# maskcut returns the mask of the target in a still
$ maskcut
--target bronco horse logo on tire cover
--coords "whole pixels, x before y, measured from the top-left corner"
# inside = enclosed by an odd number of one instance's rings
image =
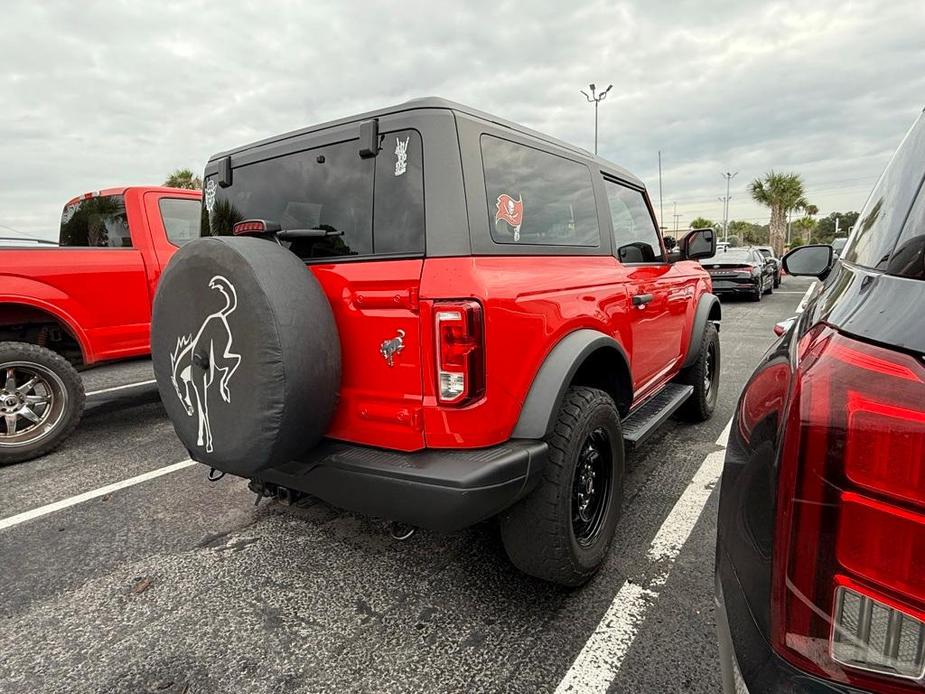
[[[207,316],[195,336],[191,333],[178,338],[175,349],[171,354],[171,380],[177,395],[189,415],[198,414],[197,446],[204,446],[207,452],[213,452],[213,444],[208,407],[209,394],[217,372],[221,373],[219,384],[219,394],[226,403],[231,403],[229,381],[241,363],[241,356],[231,351],[233,339],[227,318],[237,307],[237,295],[234,286],[224,277],[216,275],[209,282],[209,287],[221,293],[225,299],[225,307]],[[190,392],[191,387],[195,401],[195,407]]]

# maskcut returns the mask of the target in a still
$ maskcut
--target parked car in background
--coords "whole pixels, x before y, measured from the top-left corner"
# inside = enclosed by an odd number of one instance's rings
[[[746,295],[759,302],[764,294],[771,294],[774,286],[776,266],[772,260],[766,258],[758,249],[750,247],[734,247],[718,253],[713,257],[702,262],[712,279],[712,292],[717,295],[730,294]]]
[[[847,237],[837,237],[833,239],[833,240],[831,245],[836,256],[840,256],[846,246],[848,239]]]
[[[767,353],[743,391],[733,419],[721,483],[716,556],[716,599],[724,685],[726,692],[921,692],[925,674],[925,335],[925,117],[920,117],[900,146],[868,200],[840,258],[827,246],[797,247],[782,259],[787,274],[814,276],[822,281],[802,312]]]
[[[153,309],[152,350],[155,374],[167,413],[193,460],[248,479],[256,493],[291,499],[307,493],[339,507],[448,533],[497,515],[504,546],[513,564],[532,576],[570,586],[588,581],[606,559],[622,505],[625,449],[643,441],[675,412],[699,422],[713,413],[720,381],[719,302],[710,292],[710,278],[695,259],[714,254],[715,231],[698,230],[682,238],[674,258],[666,252],[645,187],[633,173],[574,146],[484,113],[440,99],[423,99],[301,130],[215,155],[205,168],[205,238],[181,248],[164,274]]]
[[[38,244],[5,248],[0,241],[0,464],[21,461],[44,454],[59,445],[80,421],[85,391],[76,369],[149,353],[151,303],[160,274],[177,247],[198,236],[201,212],[200,192],[157,187],[130,187],[110,189],[75,197],[64,206],[57,245]]]
[[[782,280],[783,268],[781,259],[776,256],[772,246],[757,246],[756,249],[767,259],[773,261],[775,269],[773,288],[779,288]]]

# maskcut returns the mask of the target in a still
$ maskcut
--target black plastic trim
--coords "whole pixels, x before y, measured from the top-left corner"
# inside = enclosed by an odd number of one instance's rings
[[[682,368],[686,368],[692,366],[698,357],[698,352],[702,337],[711,312],[714,306],[719,313],[719,319],[721,319],[721,309],[720,302],[715,294],[704,293],[698,302],[686,355]]]
[[[600,348],[614,349],[614,358],[623,361],[622,367],[628,371],[629,361],[623,348],[613,338],[592,329],[581,329],[566,336],[552,350],[539,370],[531,386],[512,436],[525,439],[541,439],[546,437],[551,430],[561,402],[577,371],[588,356]]]
[[[546,460],[548,445],[542,441],[512,440],[491,448],[463,450],[426,449],[418,452],[402,453],[341,442],[326,440],[300,459],[258,472],[255,480],[307,493],[340,508],[443,532],[455,532],[499,513],[526,495],[537,483]]]

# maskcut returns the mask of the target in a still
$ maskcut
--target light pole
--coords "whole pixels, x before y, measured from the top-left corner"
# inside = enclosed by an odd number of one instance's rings
[[[728,242],[728,221],[729,213],[730,191],[731,180],[739,173],[737,172],[729,172],[728,171],[720,173],[726,180],[726,195],[724,201],[724,242]]]
[[[598,111],[599,103],[605,99],[608,93],[612,88],[612,84],[599,94],[595,95],[595,84],[591,83],[589,86],[591,94],[589,95],[583,90],[580,91],[586,98],[588,102],[594,104],[594,154],[597,155],[598,147]]]

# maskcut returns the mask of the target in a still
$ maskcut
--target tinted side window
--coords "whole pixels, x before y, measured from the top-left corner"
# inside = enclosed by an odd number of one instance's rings
[[[892,252],[887,269],[887,273],[915,279],[925,280],[925,186],[920,191],[912,211],[907,220],[899,240]]]
[[[122,195],[89,197],[67,205],[63,211],[60,230],[59,245],[63,247],[118,247],[123,248],[132,246],[131,237],[125,209],[124,199]]]
[[[381,142],[381,150],[376,159],[373,242],[375,254],[421,254],[424,250],[424,190],[422,143],[418,131],[405,130],[384,135]]]
[[[885,269],[889,263],[891,251],[896,244],[905,218],[923,179],[922,163],[925,159],[925,121],[921,116],[903,141],[875,187],[856,223],[855,228],[842,255],[845,260],[870,268]]]
[[[625,263],[656,262],[663,260],[661,245],[656,228],[642,193],[611,181],[604,181],[613,224],[614,246],[618,259]]]
[[[488,205],[489,222],[492,238],[496,243],[577,246],[599,246],[600,235],[590,170],[583,164],[543,151],[484,134],[480,140]]]
[[[194,199],[166,198],[161,198],[158,203],[162,220],[168,240],[176,246],[181,246],[200,236],[200,215],[201,205],[200,201]]]
[[[291,244],[291,251],[304,258],[368,255],[373,251],[372,232],[373,171],[375,159],[359,157],[357,140],[353,140],[321,147],[235,168],[232,186],[225,188],[213,185],[212,179],[207,181],[204,193],[204,208],[207,212],[209,223],[202,228],[203,235],[230,235],[234,224],[245,219],[258,218],[278,223],[283,230],[302,229],[320,229],[328,231],[330,235],[317,239],[302,239]]]

